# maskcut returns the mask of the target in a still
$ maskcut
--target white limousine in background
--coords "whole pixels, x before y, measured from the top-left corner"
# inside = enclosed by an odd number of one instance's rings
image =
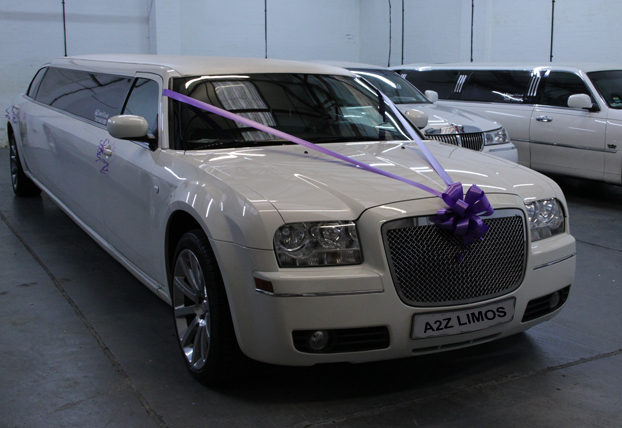
[[[361,362],[404,357],[469,346],[521,332],[558,314],[568,297],[575,270],[575,241],[568,230],[568,213],[563,194],[555,182],[513,162],[431,140],[420,146],[419,137],[397,109],[373,88],[346,70],[322,65],[275,60],[135,55],[109,55],[59,58],[40,69],[27,90],[7,111],[13,189],[23,197],[44,191],[98,243],[160,297],[170,303],[183,359],[194,378],[209,386],[225,381],[242,354],[260,361],[285,365],[308,365],[333,362]],[[469,191],[462,199],[458,181]]]
[[[321,63],[345,68],[368,81],[390,98],[393,103],[416,125],[421,129],[426,138],[440,141],[469,149],[491,154],[518,163],[518,153],[507,132],[500,123],[476,113],[462,109],[437,104],[438,95],[435,91],[427,90],[424,95],[414,86],[394,71],[387,68],[363,63],[332,61],[321,61]]]
[[[518,150],[519,163],[539,171],[578,177],[618,184],[622,184],[622,65],[592,64],[567,64],[561,63],[547,64],[466,63],[462,64],[416,64],[393,67],[405,78],[422,90],[435,90],[439,96],[439,104],[471,110],[495,119],[504,125]]]

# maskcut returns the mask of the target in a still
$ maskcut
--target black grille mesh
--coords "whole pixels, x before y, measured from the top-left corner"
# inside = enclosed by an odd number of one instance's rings
[[[427,135],[427,138],[466,148],[477,151],[482,151],[484,144],[484,140],[483,133],[463,133],[459,134],[437,134]]]
[[[444,305],[478,301],[508,293],[520,285],[525,267],[526,248],[523,216],[513,215],[508,217],[500,217],[483,219],[490,228],[483,240],[475,242],[465,249],[461,239],[436,225],[411,226],[401,227],[392,227],[390,222],[385,229],[385,245],[387,249],[393,280],[399,295],[405,303],[413,306]],[[401,219],[399,224],[405,224]]]

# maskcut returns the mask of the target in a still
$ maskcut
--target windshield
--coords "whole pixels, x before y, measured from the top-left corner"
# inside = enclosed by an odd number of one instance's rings
[[[409,82],[396,73],[391,71],[368,69],[351,69],[352,72],[364,78],[390,98],[393,103],[398,104],[431,103],[420,91]]]
[[[384,103],[379,103],[377,92],[361,79],[345,76],[294,74],[262,74],[186,77],[173,79],[173,90],[313,143],[405,140],[412,139],[399,120]],[[243,124],[174,100],[170,100],[171,140],[175,149],[194,150],[291,144],[285,140]]]
[[[587,73],[589,77],[600,94],[611,108],[622,109],[622,70],[614,70],[610,71],[603,71]]]

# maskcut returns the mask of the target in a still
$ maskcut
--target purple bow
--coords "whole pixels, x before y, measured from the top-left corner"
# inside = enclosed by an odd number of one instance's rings
[[[469,245],[478,239],[482,239],[489,228],[478,215],[491,215],[494,211],[486,197],[485,192],[475,185],[471,186],[464,197],[462,185],[459,181],[448,186],[442,196],[443,201],[447,204],[449,208],[444,208],[438,211],[437,215],[431,219],[435,223],[439,223],[441,227],[462,238],[465,246]]]

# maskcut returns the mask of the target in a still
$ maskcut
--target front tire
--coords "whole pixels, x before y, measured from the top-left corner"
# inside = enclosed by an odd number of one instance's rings
[[[16,140],[14,136],[11,132],[9,136],[10,156],[10,166],[12,187],[15,195],[22,197],[28,197],[37,196],[41,193],[41,189],[24,173],[19,157]]]
[[[170,287],[172,304],[177,337],[186,366],[195,379],[206,386],[218,386],[231,378],[241,355],[236,338],[223,281],[213,252],[206,236],[201,230],[194,230],[183,235],[179,242],[175,253],[172,278]]]

